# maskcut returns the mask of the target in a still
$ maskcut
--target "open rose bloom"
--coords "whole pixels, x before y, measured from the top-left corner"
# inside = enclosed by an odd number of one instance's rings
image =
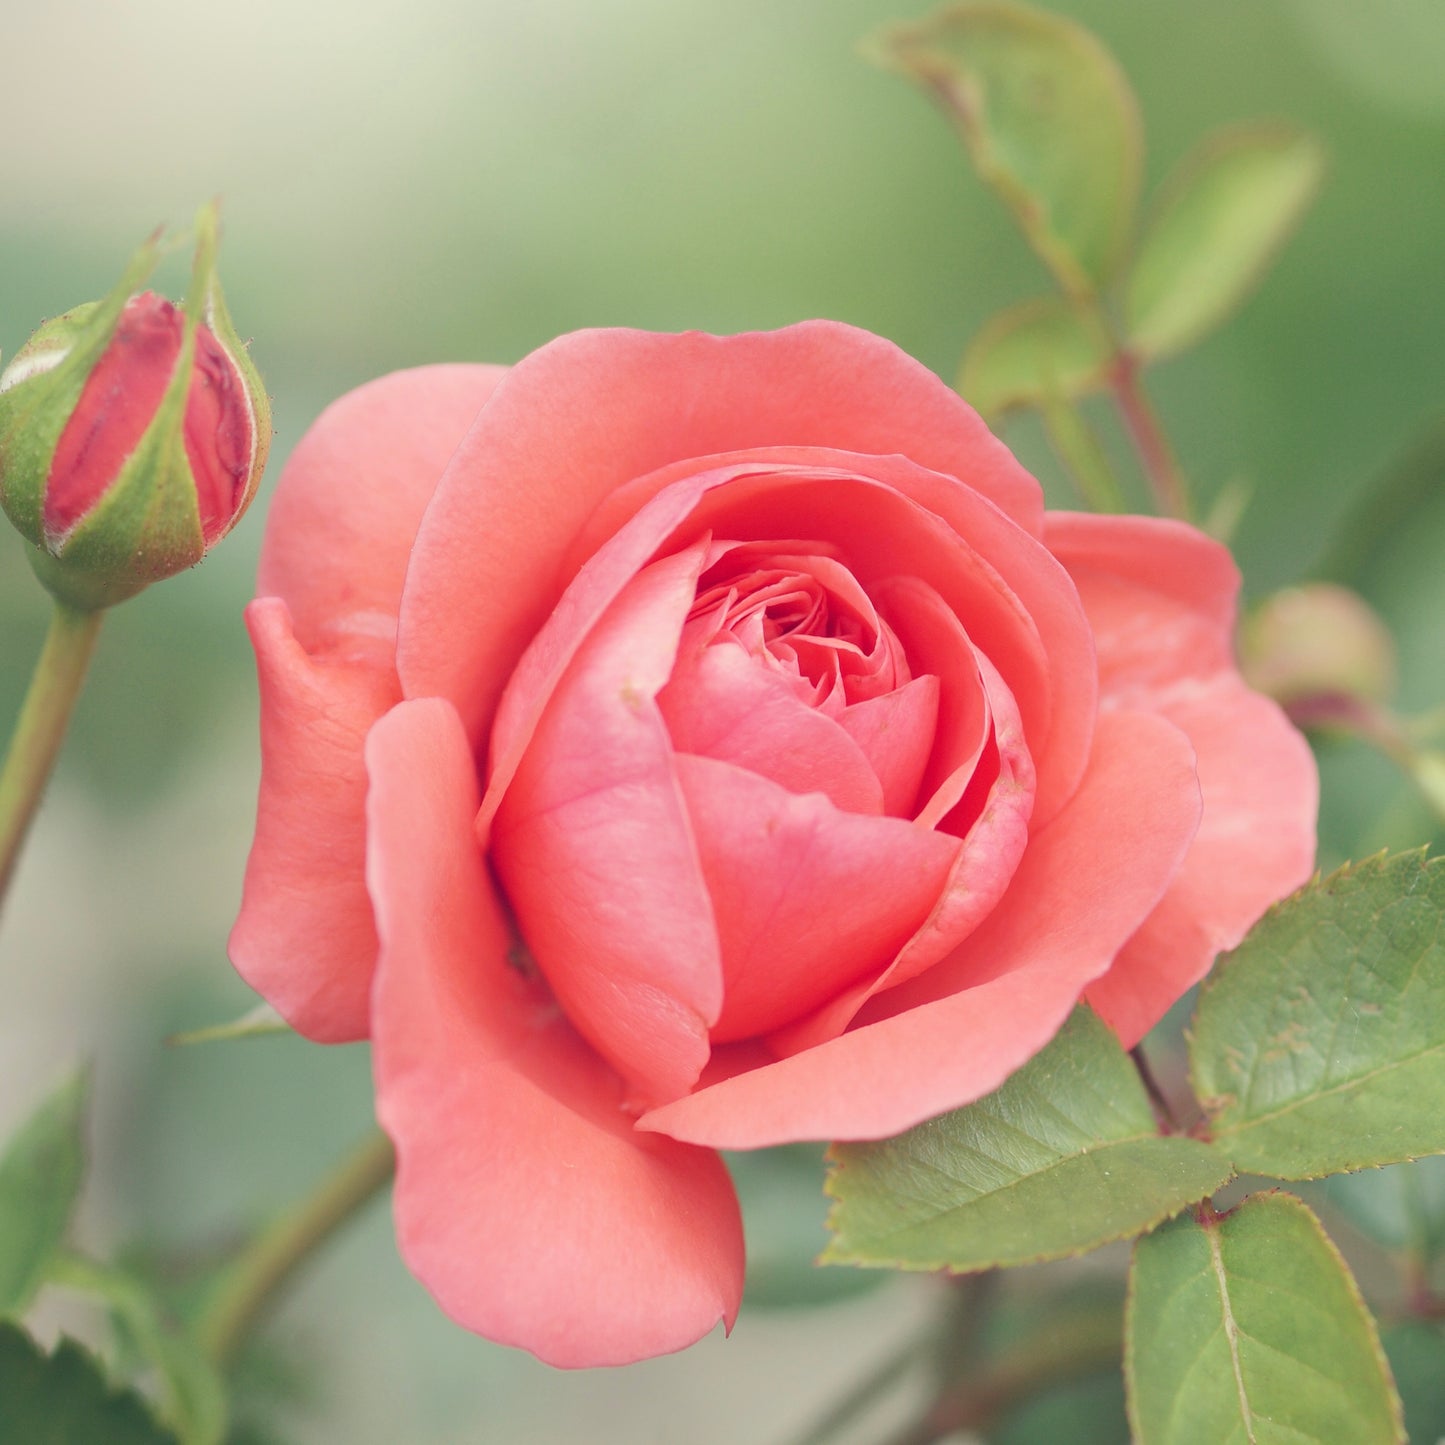
[[[397,1145],[396,1226],[407,1263],[460,1324],[565,1366],[619,1363],[678,1348],[736,1314],[744,1273],[736,1197],[716,1149],[887,1136],[988,1093],[1046,1044],[1082,996],[1130,1046],[1312,865],[1317,776],[1303,739],[1238,677],[1231,644],[1238,575],[1225,549],[1185,525],[1151,518],[1044,513],[1039,488],[957,394],[886,341],[836,323],[726,338],[601,331],[564,336],[513,367],[441,366],[386,377],[336,402],[296,449],[273,501],[250,625],[261,677],[263,773],[257,831],[231,954],[244,976],[312,1039],[372,1039],[379,1118]]]

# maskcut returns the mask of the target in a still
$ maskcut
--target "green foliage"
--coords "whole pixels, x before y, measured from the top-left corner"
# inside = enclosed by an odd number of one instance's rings
[[[85,1159],[82,1135],[87,1078],[77,1073],[55,1090],[13,1137],[0,1160],[0,1315],[19,1315],[27,1307],[62,1242],[82,1180]]]
[[[62,1341],[53,1354],[45,1356],[22,1329],[0,1322],[0,1440],[20,1445],[178,1445],[176,1439],[153,1420],[144,1402],[134,1393],[111,1390],[96,1360],[73,1341]]]
[[[1063,1257],[1137,1234],[1221,1186],[1232,1175],[1228,1160],[1199,1140],[1160,1136],[1138,1073],[1109,1030],[1090,1011],[1080,1008],[1052,1043],[990,1096],[887,1141],[834,1145],[835,1170],[826,1185],[835,1202],[828,1224],[835,1236],[821,1258],[828,1262],[963,1272]]]
[[[1041,297],[1010,307],[995,316],[975,338],[964,356],[957,382],[958,389],[983,416],[993,418],[1012,408],[1025,405],[1041,407],[1053,399],[1073,400],[1102,386],[1112,353],[1111,341],[1097,318],[1061,297]]]
[[[118,1330],[136,1356],[158,1372],[164,1392],[166,1422],[174,1428],[182,1445],[219,1445],[225,1431],[227,1413],[225,1389],[221,1377],[190,1336],[172,1327],[162,1302],[138,1276],[119,1268],[71,1255],[56,1259],[51,1271],[53,1282],[96,1296],[110,1308]]]
[[[1189,1049],[1196,1093],[1211,1120],[1213,1139],[1239,1169],[1297,1180],[1445,1151],[1445,879],[1443,863],[1412,852],[1348,865],[1275,908],[1221,965],[1201,993]]]
[[[1307,1445],[1394,1445],[1405,1440],[1400,1412],[1374,1326],[1347,1268],[1308,1208],[1291,1194],[1254,1195],[1226,1216],[1180,1217],[1139,1242],[1135,1248],[1126,1331],[1126,1381],[1135,1445]]]
[[[1125,301],[1127,334],[1133,350],[1142,357],[1163,357],[1185,350],[1227,320],[1257,284],[1314,199],[1324,173],[1324,154],[1314,138],[1291,125],[1253,122],[1208,136],[1164,184],[1130,270]]]
[[[1138,193],[1142,148],[1137,102],[1117,62],[1091,33],[1068,19],[1019,4],[983,1],[950,5],[918,23],[892,26],[875,38],[872,49],[880,63],[901,71],[933,95],[960,131],[979,174],[1004,198],[1029,241],[1071,296],[1094,295],[1112,277],[1130,235]]]

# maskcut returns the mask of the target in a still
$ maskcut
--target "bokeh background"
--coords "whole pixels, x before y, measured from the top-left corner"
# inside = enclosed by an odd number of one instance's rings
[[[5,0],[0,64],[0,348],[11,355],[40,320],[106,291],[132,248],[162,220],[180,226],[206,196],[224,197],[223,280],[276,404],[274,463],[250,518],[201,569],[155,589],[108,619],[91,682],[0,932],[0,1131],[8,1129],[76,1058],[94,1059],[93,1170],[81,1230],[90,1242],[216,1241],[301,1192],[369,1126],[367,1051],[277,1039],[170,1050],[166,1034],[237,1015],[252,1001],[224,957],[247,850],[258,767],[253,673],[239,614],[249,595],[269,487],[304,427],[330,398],[377,373],[437,359],[514,360],[561,331],[594,324],[735,331],[830,315],[882,332],[950,378],[969,336],[1002,305],[1048,289],[1047,279],[937,113],[910,86],[862,61],[856,42],[881,24],[926,13],[918,0],[260,0],[239,7],[202,0]],[[1445,8],[1433,0],[1058,0],[1117,52],[1143,103],[1151,184],[1209,127],[1256,116],[1286,116],[1315,130],[1331,156],[1324,194],[1260,291],[1227,330],[1150,377],[1153,393],[1205,501],[1229,483],[1252,488],[1235,542],[1252,596],[1321,570],[1359,587],[1398,632],[1407,708],[1445,701]],[[291,1442],[783,1441],[937,1306],[933,1281],[893,1281],[860,1296],[855,1279],[806,1269],[822,1235],[817,1154],[751,1160],[744,1182],[758,1272],[734,1338],[631,1370],[561,1374],[455,1331],[397,1263],[383,1206],[338,1244],[295,1290],[268,1337]],[[1324,753],[1323,863],[1432,838],[1431,818],[1391,767],[1359,746]],[[8,728],[42,635],[48,606],[13,537],[0,537],[0,717]],[[1069,499],[1039,433],[1025,422],[1007,433],[1058,502]],[[162,276],[174,296],[185,284],[180,260]],[[86,1324],[58,1302],[53,1323]]]

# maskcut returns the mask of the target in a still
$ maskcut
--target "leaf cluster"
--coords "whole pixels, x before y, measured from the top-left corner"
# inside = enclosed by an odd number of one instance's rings
[[[1283,1440],[1345,1445],[1404,1440],[1401,1408],[1378,1330],[1345,1263],[1304,1200],[1276,1189],[1250,1194],[1232,1209],[1216,1210],[1210,1198],[1237,1174],[1303,1182],[1445,1153],[1445,860],[1409,853],[1349,865],[1276,907],[1219,967],[1198,998],[1187,1048],[1199,1119],[1183,1133],[1149,1095],[1134,1061],[1088,1009],[1079,1008],[1050,1046],[987,1098],[886,1141],[834,1145],[828,1262],[964,1273],[1065,1257],[1120,1239],[1135,1238],[1127,1313],[1125,1362],[1131,1427],[1141,1445]],[[1442,1239],[1441,1221],[1416,1199],[1413,1214],[1374,1203],[1373,1232],[1420,1262]],[[1441,1338],[1424,1319],[1386,1340],[1415,1376],[1432,1339],[1438,1369]]]

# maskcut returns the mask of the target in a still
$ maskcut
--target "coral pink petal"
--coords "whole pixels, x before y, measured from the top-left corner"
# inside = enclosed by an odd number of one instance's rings
[[[860,459],[814,451],[807,464],[753,463],[751,475],[726,467],[695,508],[681,537],[706,529],[723,536],[814,535],[837,545],[866,590],[889,578],[913,576],[932,586],[961,622],[973,642],[992,660],[1016,699],[1038,770],[1035,825],[1044,825],[1075,790],[1087,759],[1097,701],[1094,641],[1069,574],[1043,546],[983,499],[898,457],[868,458],[866,475],[859,472]],[[947,522],[922,498],[947,501],[954,517]]]
[[[557,601],[559,567],[589,516],[602,500],[629,480],[690,457],[776,446],[824,446],[865,454],[903,453],[937,472],[957,474],[1032,535],[1041,531],[1042,501],[1037,485],[961,399],[938,378],[886,340],[835,322],[814,321],[770,333],[667,336],[618,330],[573,333],[538,350],[514,367],[451,464],[422,526],[402,613],[399,667],[407,696],[442,695],[456,701],[474,739],[484,735],[498,698],[519,656]]]
[[[429,366],[387,375],[341,397],[320,416],[292,452],[270,504],[258,575],[258,595],[281,595],[292,611],[298,640],[310,651],[331,650],[347,656],[366,656],[393,666],[397,614],[405,574],[419,522],[451,455],[506,370],[502,367],[458,364]]]
[[[766,668],[737,642],[726,639],[700,649],[684,650],[657,701],[676,750],[712,758],[752,771],[795,793],[824,793],[841,810],[878,815],[883,811],[883,789],[866,756],[842,726],[798,697],[786,678]]]
[[[724,1080],[645,1115],[639,1124],[682,1140],[726,1148],[746,1148],[814,1138],[883,1138],[984,1095],[1040,1049],[1058,1028],[1087,984],[1106,970],[1118,950],[1160,900],[1198,825],[1200,804],[1191,748],[1177,728],[1147,715],[1119,713],[1101,719],[1090,764],[1079,790],[1050,826],[1032,839],[1008,893],[991,915],[951,957],[914,980],[873,1000],[855,1028],[812,1049]]]
[[[883,811],[889,816],[906,817],[914,814],[923,778],[936,738],[940,708],[940,685],[938,677],[927,673],[894,690],[849,706],[838,719],[838,724],[865,756],[881,786]]]
[[[1308,880],[1314,866],[1318,776],[1309,747],[1274,704],[1247,689],[1235,668],[1232,644],[1238,573],[1224,548],[1183,524],[1140,518],[1051,515],[1046,538],[1074,577],[1097,638],[1104,705],[1149,709],[1180,727],[1195,746],[1205,809],[1199,834],[1172,888],[1111,969],[1089,992],[1089,1000],[1129,1046],[1138,1040],[1182,993],[1207,972],[1217,952],[1236,943],[1269,905]]]
[[[1184,695],[1160,700],[1158,711],[1188,735],[1196,751],[1205,810],[1198,835],[1165,899],[1123,950],[1110,971],[1089,990],[1088,1000],[1131,1048],[1209,968],[1218,953],[1236,945],[1269,906],[1308,881],[1314,869],[1318,780],[1315,762],[1307,743],[1274,703],[1250,691],[1236,675],[1224,674],[1189,688]]]
[[[293,636],[287,605],[278,598],[261,598],[249,605],[245,616],[257,655],[260,687],[262,772],[256,832],[246,870],[242,908],[229,940],[229,954],[238,971],[302,1033],[321,1042],[365,1038],[377,941],[364,879],[366,777],[362,749],[368,728],[397,700],[397,684],[391,671],[308,656]]]
[[[399,1249],[448,1315],[465,1327],[563,1367],[614,1366],[682,1348],[736,1315],[743,1283],[743,1244],[737,1203],[726,1170],[715,1154],[633,1130],[619,1080],[564,1021],[541,984],[508,965],[509,935],[474,837],[476,793],[470,749],[456,715],[440,700],[398,706],[371,734],[368,869],[381,940],[374,1006],[378,1115],[398,1148],[395,1206]]]
[[[722,948],[726,995],[712,1038],[724,1042],[763,1033],[811,1008],[895,951],[914,932],[936,898],[959,846],[957,840],[899,819],[861,816],[841,811],[820,794],[794,795],[771,781],[724,762],[681,754],[676,759],[677,774],[693,822]]]
[[[498,811],[491,832],[491,857],[526,942],[573,1023],[650,1102],[675,1096],[691,1087],[708,1056],[707,1033],[722,1004],[722,976],[712,912],[673,765],[671,744],[654,700],[669,674],[706,551],[703,545],[654,563],[635,577],[588,638],[554,694]]]
[[[984,678],[991,729],[989,754],[975,781],[984,784],[977,817],[971,818],[951,867],[925,920],[883,972],[849,986],[816,1012],[774,1035],[770,1041],[780,1053],[793,1053],[841,1034],[870,999],[926,972],[962,943],[991,913],[1009,888],[1029,842],[1029,823],[1034,793],[1034,771],[1013,700],[985,657],[979,656],[976,663]],[[954,812],[960,812],[972,805],[972,791]]]

